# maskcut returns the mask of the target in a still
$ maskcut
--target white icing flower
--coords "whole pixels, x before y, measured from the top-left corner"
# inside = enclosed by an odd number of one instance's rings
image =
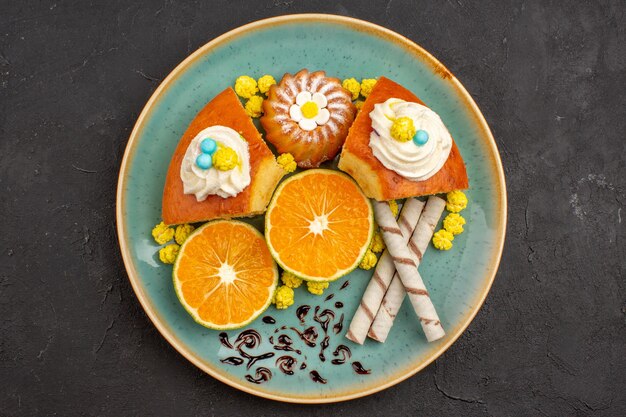
[[[302,130],[309,131],[314,130],[317,126],[326,124],[330,118],[330,113],[326,108],[328,103],[325,95],[318,92],[312,94],[308,91],[301,91],[296,97],[296,103],[289,108],[289,114],[292,120],[297,123]]]

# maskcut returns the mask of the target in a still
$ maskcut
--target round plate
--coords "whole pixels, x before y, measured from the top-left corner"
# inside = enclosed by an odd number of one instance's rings
[[[506,190],[501,161],[492,135],[476,104],[455,77],[429,53],[401,35],[367,22],[344,17],[314,14],[286,16],[264,20],[243,26],[213,40],[184,60],[161,84],[145,106],[131,134],[121,166],[117,196],[117,224],[120,246],[130,281],[145,311],[163,336],[186,358],[213,377],[243,391],[277,400],[306,403],[336,402],[364,396],[394,385],[421,370],[445,351],[462,333],[480,308],[492,284],[502,252],[506,222]],[[158,247],[150,236],[151,227],[160,221],[162,193],[168,164],[179,139],[197,112],[220,91],[233,84],[238,75],[246,74],[256,77],[269,73],[279,80],[285,72],[294,73],[302,68],[326,71],[328,75],[340,78],[373,78],[383,75],[396,81],[412,91],[440,115],[455,139],[466,163],[470,184],[469,207],[462,213],[467,220],[466,231],[455,239],[453,249],[445,253],[430,248],[419,268],[448,335],[436,343],[427,343],[409,303],[405,302],[386,343],[382,344],[369,340],[361,347],[343,337],[372,272],[358,270],[332,284],[323,297],[312,296],[302,287],[296,290],[296,304],[287,310],[279,311],[272,307],[266,313],[276,318],[276,325],[266,324],[259,319],[250,326],[261,333],[262,345],[249,351],[255,355],[273,350],[269,338],[288,332],[302,353],[275,351],[276,356],[258,362],[251,367],[230,365],[219,361],[236,353],[219,343],[219,332],[205,329],[194,322],[177,300],[171,280],[171,266],[158,262]],[[294,309],[301,304],[334,309],[338,317],[344,313],[344,328],[338,335],[332,334],[324,362],[319,357],[319,339],[316,348],[305,347],[292,329],[280,330],[280,326],[300,326]],[[293,375],[284,375],[274,362],[281,354],[291,354],[299,361]],[[332,353],[338,344],[349,346],[353,357],[343,365],[331,364]],[[267,367],[274,375],[268,382],[256,384],[248,380],[259,366]],[[350,365],[355,360],[372,372],[366,375],[357,374]],[[315,383],[310,376],[310,370],[317,370],[327,383]],[[307,317],[307,325],[314,325],[312,310]],[[229,331],[231,343],[240,332]],[[303,360],[308,364],[305,370],[298,369]],[[325,301],[326,294],[335,294],[334,299]],[[344,303],[344,308],[334,308],[337,301]],[[339,290],[347,280],[350,285]]]

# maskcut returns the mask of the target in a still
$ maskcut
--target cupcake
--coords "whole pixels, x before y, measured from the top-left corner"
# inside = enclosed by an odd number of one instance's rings
[[[318,167],[322,162],[333,159],[339,151],[345,140],[356,113],[356,109],[352,102],[351,94],[343,88],[339,79],[326,76],[324,71],[310,72],[304,68],[295,75],[285,74],[279,84],[271,85],[267,98],[263,103],[264,115],[260,120],[266,132],[266,140],[273,144],[279,153],[291,153],[300,168],[309,168]]]

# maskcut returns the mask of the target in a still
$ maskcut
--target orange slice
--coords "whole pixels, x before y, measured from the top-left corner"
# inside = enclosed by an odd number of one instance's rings
[[[259,316],[269,305],[278,281],[278,270],[261,233],[248,224],[237,221],[220,220],[205,224],[190,235],[180,249],[173,271],[174,286],[180,302],[197,323],[213,329],[233,329],[243,327]]]
[[[281,267],[297,276],[310,281],[332,281],[348,273],[358,266],[366,251],[371,239],[374,225],[372,208],[368,199],[352,179],[346,175],[335,171],[320,169],[312,169],[293,176],[283,182],[276,191],[267,211],[265,233],[269,248],[274,258]]]

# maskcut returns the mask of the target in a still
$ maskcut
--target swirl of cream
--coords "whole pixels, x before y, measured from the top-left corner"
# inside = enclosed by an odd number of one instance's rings
[[[183,183],[185,194],[194,194],[198,201],[203,201],[210,195],[217,195],[223,198],[234,197],[249,185],[251,181],[250,170],[250,156],[247,141],[234,130],[228,127],[216,125],[207,128],[198,133],[188,146],[181,165],[180,176]],[[221,171],[215,168],[203,169],[196,165],[196,159],[201,153],[200,144],[205,138],[210,138],[216,141],[218,146],[231,147],[238,155],[239,165],[233,169],[226,171]]]
[[[429,108],[414,102],[409,102],[396,98],[391,98],[383,103],[376,104],[370,114],[373,130],[370,136],[369,145],[375,157],[387,168],[412,181],[424,181],[437,173],[445,163],[449,155],[452,145],[452,138],[439,116]],[[400,117],[408,117],[412,119],[416,130],[423,130],[428,133],[429,139],[423,146],[416,145],[412,140],[401,142],[393,139],[390,132],[393,124],[393,120]]]

